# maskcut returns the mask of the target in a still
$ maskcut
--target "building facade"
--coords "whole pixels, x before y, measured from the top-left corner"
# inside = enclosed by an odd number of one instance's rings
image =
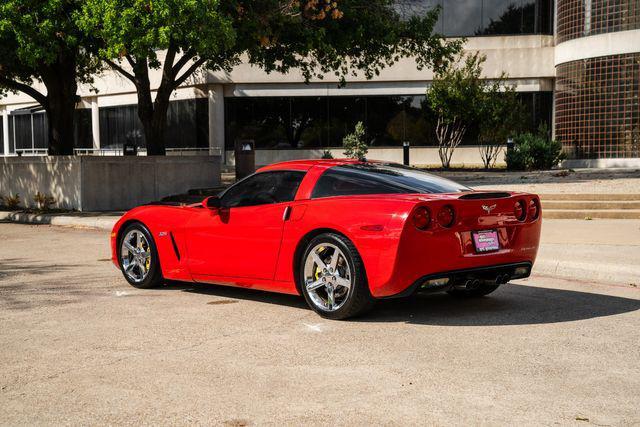
[[[479,51],[487,56],[482,77],[492,80],[506,71],[528,112],[527,128],[533,130],[545,122],[564,147],[574,165],[607,166],[639,164],[640,123],[640,0],[448,0],[402,0],[397,3],[398,11],[405,16],[420,14],[437,5],[443,9],[435,30],[448,37],[467,37],[466,51]],[[268,74],[247,64],[241,64],[230,73],[202,72],[175,91],[169,114],[169,132],[167,143],[171,153],[214,152],[222,154],[226,164],[233,164],[233,148],[236,141],[252,140],[257,148],[257,164],[303,157],[319,157],[327,149],[339,157],[342,138],[359,121],[364,121],[371,146],[370,157],[392,160],[402,160],[401,145],[406,141],[412,145],[412,164],[438,164],[433,114],[425,103],[425,91],[433,77],[430,70],[419,71],[412,60],[406,59],[385,70],[372,82],[361,76],[350,78],[346,87],[339,87],[334,76],[305,84],[300,73]],[[129,81],[110,72],[97,76],[94,87],[81,87],[77,113],[75,142],[78,153],[117,153],[128,140],[143,148],[145,143],[136,112],[135,89]],[[19,94],[0,99],[2,139],[0,154],[7,155],[41,153],[47,148],[46,117],[30,98]],[[453,163],[479,164],[481,160],[476,142],[478,132],[472,127],[454,155]],[[151,77],[158,81],[159,72]]]

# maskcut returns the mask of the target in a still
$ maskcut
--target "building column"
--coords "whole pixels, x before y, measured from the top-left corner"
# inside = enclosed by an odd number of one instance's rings
[[[90,105],[91,105],[91,119],[92,133],[93,149],[101,149],[100,138],[100,129],[99,114],[98,97],[92,97]]]
[[[5,108],[2,114],[3,130],[3,152],[6,157],[10,154],[9,151],[9,111]]]
[[[225,128],[224,105],[224,88],[222,84],[209,85],[208,94],[208,116],[209,138],[209,154],[214,155],[220,153],[223,165],[225,162]]]

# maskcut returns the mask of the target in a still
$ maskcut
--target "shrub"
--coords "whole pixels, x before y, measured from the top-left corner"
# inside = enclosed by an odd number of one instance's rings
[[[514,138],[514,148],[506,153],[506,160],[508,169],[513,170],[539,170],[550,169],[558,165],[558,163],[564,159],[565,155],[562,151],[562,145],[558,142],[547,137],[545,132],[541,129],[537,134],[528,133],[520,134]]]
[[[365,129],[363,124],[360,120],[356,125],[353,133],[347,134],[343,139],[344,155],[349,158],[358,159],[364,159],[368,151],[368,147],[365,141]]]
[[[4,199],[6,206],[10,209],[16,209],[20,206],[20,202],[21,202],[19,194],[14,194],[16,195],[11,195],[4,197]]]
[[[332,159],[334,158],[330,150],[324,150],[322,155],[321,158],[324,159]]]
[[[55,199],[51,196],[46,195],[39,192],[37,192],[33,199],[36,205],[36,208],[43,211],[48,211],[55,202]]]

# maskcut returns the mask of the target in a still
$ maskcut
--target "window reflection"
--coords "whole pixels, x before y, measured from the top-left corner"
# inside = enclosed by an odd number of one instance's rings
[[[352,131],[358,121],[363,121],[367,132],[366,139],[372,147],[398,147],[406,140],[415,146],[436,146],[435,131],[436,117],[428,106],[424,95],[398,95],[394,96],[363,96],[359,97],[345,96],[323,97],[242,97],[225,99],[226,148],[232,150],[236,139],[250,139],[254,141],[257,149],[313,149],[341,146],[343,137]],[[551,111],[552,97],[551,92],[519,93],[520,100],[525,106],[530,118],[526,126],[533,131],[542,122],[551,123]],[[478,126],[472,123],[466,132],[463,144],[477,144]]]
[[[396,8],[403,18],[407,19],[413,16],[423,16],[435,6],[440,5],[442,10],[434,31],[450,37],[465,36],[493,35],[536,34],[553,34],[553,0],[398,0],[396,4]]]

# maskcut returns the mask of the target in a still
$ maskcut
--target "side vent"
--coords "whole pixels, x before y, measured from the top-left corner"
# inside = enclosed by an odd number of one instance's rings
[[[492,199],[509,198],[511,194],[504,192],[472,192],[461,196],[460,195],[459,199],[464,200],[478,200],[483,199],[481,200]]]
[[[170,237],[175,254],[178,260],[181,258],[180,253],[175,240],[172,232],[170,232]]]

